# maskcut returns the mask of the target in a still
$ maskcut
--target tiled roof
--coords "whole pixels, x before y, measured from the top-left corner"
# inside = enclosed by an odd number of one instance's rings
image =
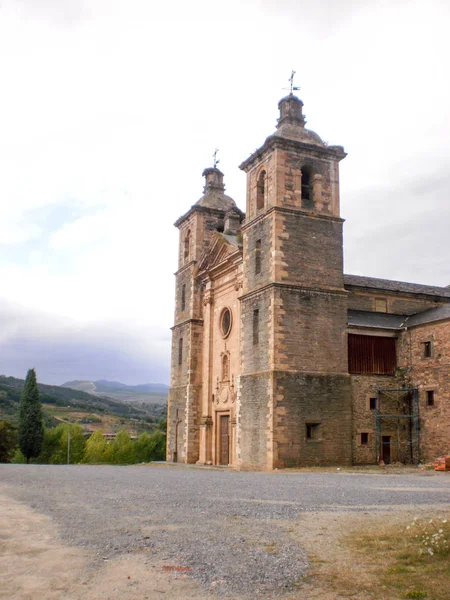
[[[429,309],[423,312],[412,315],[407,318],[405,322],[405,327],[410,327],[414,326],[428,323],[441,320],[450,319],[450,305],[445,305],[434,308]]]
[[[396,330],[400,329],[407,317],[403,315],[399,315],[376,312],[372,312],[355,310],[348,310],[348,324],[354,326]]]
[[[348,326],[371,328],[376,329],[402,330],[407,328],[429,323],[450,319],[450,305],[444,305],[421,312],[410,316],[354,310],[348,310]]]
[[[450,298],[450,288],[446,287],[431,286],[427,285],[397,281],[354,275],[344,275],[344,286],[350,286],[361,287],[373,289],[414,294],[418,294],[446,298]]]

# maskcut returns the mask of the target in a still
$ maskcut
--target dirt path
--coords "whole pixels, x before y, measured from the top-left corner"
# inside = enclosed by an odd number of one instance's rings
[[[51,519],[4,495],[0,495],[0,569],[1,575],[0,598],[11,600],[87,600],[145,600],[177,599],[210,600],[211,596],[205,595],[200,586],[190,580],[188,574],[176,566],[163,563],[154,564],[149,555],[139,553],[105,562],[104,567],[94,570],[90,565],[90,553],[61,543],[57,529]]]

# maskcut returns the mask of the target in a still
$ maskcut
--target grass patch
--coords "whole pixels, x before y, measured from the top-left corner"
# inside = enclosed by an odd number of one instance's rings
[[[415,518],[404,524],[386,525],[382,524],[379,529],[370,529],[363,533],[354,532],[345,537],[345,541],[357,558],[357,562],[362,563],[370,572],[373,580],[377,581],[379,585],[378,592],[374,590],[365,590],[374,598],[384,597],[413,599],[448,600],[450,585],[450,515],[440,515],[428,518]]]

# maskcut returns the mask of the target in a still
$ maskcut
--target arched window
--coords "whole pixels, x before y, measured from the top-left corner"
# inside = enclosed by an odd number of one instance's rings
[[[228,355],[225,354],[222,359],[222,381],[228,381],[229,379],[229,360]]]
[[[184,260],[186,263],[189,259],[190,255],[190,243],[191,233],[189,229],[184,240]]]
[[[186,300],[186,285],[184,284],[182,285],[181,296],[181,311],[183,311],[185,310]]]
[[[302,206],[306,208],[313,208],[314,205],[313,200],[312,186],[311,183],[312,177],[310,169],[307,167],[303,167],[302,171],[301,190]]]
[[[260,174],[257,181],[257,196],[256,205],[257,209],[264,208],[265,201],[266,185],[266,171],[262,170]]]

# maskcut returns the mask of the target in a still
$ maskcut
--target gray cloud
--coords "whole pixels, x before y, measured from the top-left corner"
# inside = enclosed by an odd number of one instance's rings
[[[344,248],[345,246],[346,272],[443,286],[450,285],[450,250],[448,226],[450,219],[450,176],[439,169],[432,175],[425,175],[399,181],[396,186],[389,188],[373,188],[346,195],[345,201],[347,221],[345,227]]]
[[[94,326],[79,327],[74,323],[55,319],[48,315],[32,313],[20,308],[0,303],[0,373],[23,378],[29,368],[35,367],[40,381],[44,383],[61,384],[68,380],[79,379],[95,380],[100,379],[112,379],[131,384],[150,382],[169,383],[170,331],[153,327],[144,332],[133,331],[122,323],[100,323]]]

